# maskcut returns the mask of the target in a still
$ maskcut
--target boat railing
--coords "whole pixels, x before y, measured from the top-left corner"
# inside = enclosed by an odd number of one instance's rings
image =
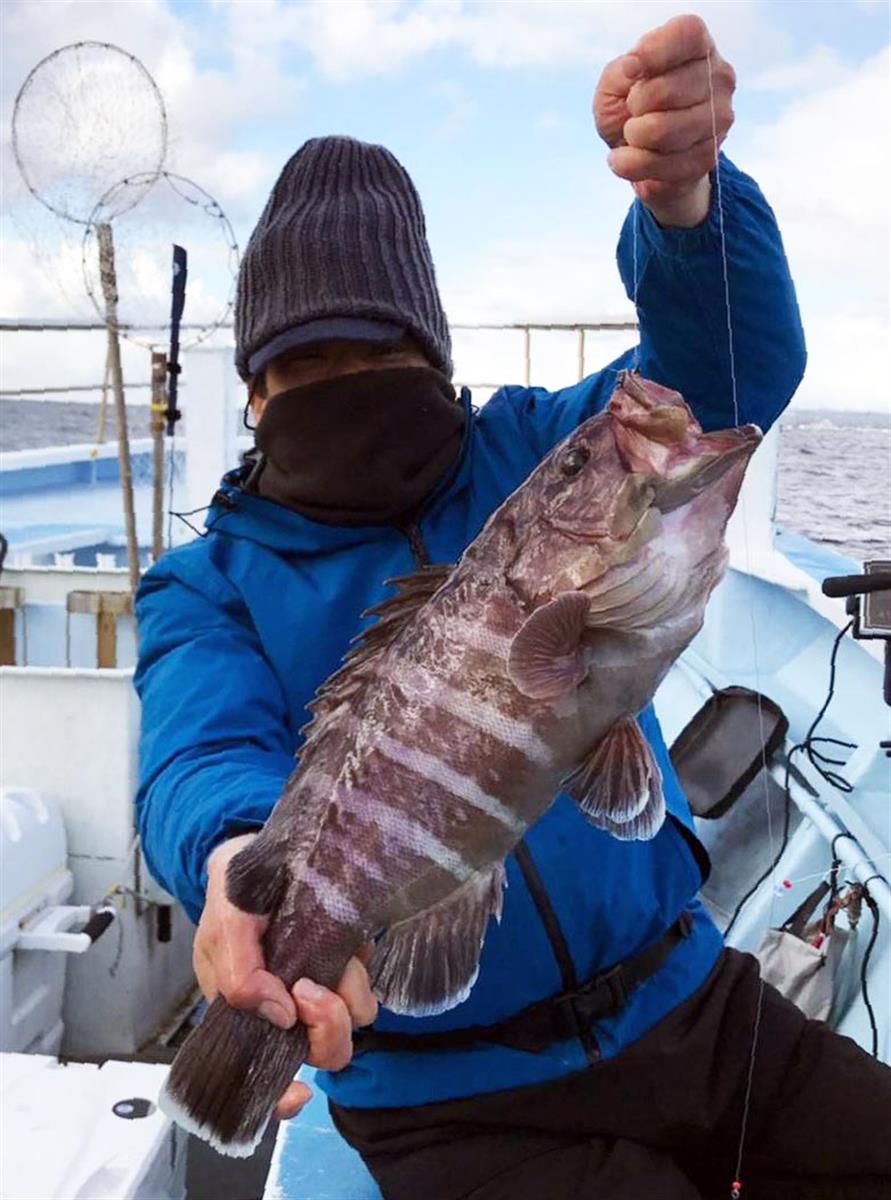
[[[0,590],[0,667],[68,669],[91,672],[133,668],[136,654],[136,634],[126,568],[116,566],[115,554],[97,554],[95,566],[75,565],[73,553],[56,552],[52,565],[4,565]]]
[[[576,380],[583,378],[589,368],[587,358],[591,348],[590,335],[631,334],[637,330],[637,321],[633,317],[609,316],[586,321],[566,322],[531,321],[527,322],[454,322],[449,327],[456,345],[456,357],[461,359],[462,345],[478,334],[516,334],[519,339],[518,351],[522,365],[521,375],[524,386],[531,386],[533,367],[533,335],[571,335],[571,350],[560,352],[563,382],[567,381],[565,360],[573,361]],[[31,332],[57,333],[64,332],[107,333],[106,323],[96,319],[34,318],[0,318],[0,334]],[[70,397],[79,393],[100,393],[105,385],[66,382],[54,387],[0,387],[0,398],[34,398],[42,396]],[[494,381],[470,376],[458,362],[458,383],[483,390],[498,388],[505,380]],[[123,334],[160,334],[155,349],[163,348],[164,327],[144,326],[121,322],[118,327]],[[127,382],[127,390],[149,390],[152,382],[147,379]],[[184,336],[203,327],[193,323],[184,323],[181,327]],[[232,322],[219,324],[215,332],[224,334],[233,329]],[[183,386],[189,385],[184,371]],[[231,352],[231,346],[221,348]]]

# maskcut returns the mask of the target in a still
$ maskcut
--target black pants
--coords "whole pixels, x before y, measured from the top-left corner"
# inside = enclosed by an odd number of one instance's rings
[[[360,1153],[389,1200],[728,1200],[735,1175],[760,980],[755,958],[727,949],[703,987],[642,1039],[616,1058],[554,1082],[414,1108],[361,1110],[330,1106],[337,1129]],[[808,1020],[773,988],[765,985],[742,1165],[742,1200],[877,1200],[891,1197],[891,1070],[819,1022]]]

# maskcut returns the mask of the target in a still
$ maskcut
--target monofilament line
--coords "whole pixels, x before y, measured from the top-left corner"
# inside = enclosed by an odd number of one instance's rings
[[[716,202],[723,276],[730,376],[734,426],[739,426],[740,420],[734,351],[734,339],[730,298],[729,271],[727,254],[716,111],[711,51],[706,54],[709,95],[714,149]],[[762,1013],[765,983],[760,979],[744,1097],[735,1173],[731,1191],[732,1200],[739,1200],[740,1194],[742,1166]],[[762,776],[764,788],[765,807],[771,863],[776,859],[775,853],[769,790],[767,778],[768,765],[766,756],[756,629],[753,612],[750,608],[750,620],[752,632],[753,661],[761,742]],[[745,497],[741,497],[741,514],[747,573],[751,574],[749,533],[746,512]],[[772,924],[775,899],[775,870],[774,872],[768,924]]]
[[[639,281],[638,254],[638,227],[640,201],[637,197],[632,207],[632,248],[633,270],[633,291],[632,300],[635,310],[635,315],[638,321],[638,336],[633,349],[632,370],[639,371],[640,347],[640,332],[638,312],[637,308]]]
[[[737,384],[735,371],[734,342],[731,313],[728,263],[727,259],[722,189],[719,156],[720,149],[718,137],[711,54],[709,49],[707,55],[708,82],[715,161],[716,204],[718,219],[722,260],[728,340],[729,359],[734,417],[734,425],[738,426],[740,422],[737,394]]]

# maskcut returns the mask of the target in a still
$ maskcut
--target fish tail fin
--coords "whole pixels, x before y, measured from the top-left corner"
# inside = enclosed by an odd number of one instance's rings
[[[276,1104],[309,1052],[307,1029],[299,1024],[288,1030],[279,1029],[253,1013],[232,1008],[219,996],[211,1005],[200,1026],[191,1033],[176,1057],[158,1103],[163,1112],[180,1126],[213,1145],[221,1153],[239,1158],[251,1155],[259,1142]]]

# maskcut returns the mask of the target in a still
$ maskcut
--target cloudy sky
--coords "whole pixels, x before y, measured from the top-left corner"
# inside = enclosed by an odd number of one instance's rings
[[[80,40],[108,41],[140,58],[163,94],[169,125],[168,169],[190,179],[219,203],[243,246],[283,162],[306,137],[336,132],[385,143],[404,161],[422,195],[444,300],[452,322],[583,321],[630,312],[614,266],[615,242],[630,193],[608,170],[589,115],[592,95],[601,67],[644,33],[685,8],[658,0],[535,0],[489,3],[472,0],[120,0],[4,0],[2,7],[2,163],[4,184],[0,316],[89,316],[92,311],[80,276],[82,230],[45,215],[22,186],[9,145],[14,100],[31,68],[55,49]],[[891,192],[891,95],[888,0],[728,0],[693,4],[738,72],[737,121],[725,149],[732,159],[757,178],[777,212],[800,297],[811,354],[808,374],[795,403],[803,407],[875,408],[887,405],[889,392],[889,196]],[[228,281],[221,224],[181,196],[173,207],[153,193],[120,222],[122,270],[134,271],[147,298],[166,306],[166,249],[175,237],[197,248],[188,319],[210,319],[225,304]],[[102,341],[88,335],[6,334],[3,339],[5,388],[93,381],[101,375]],[[466,340],[458,345],[469,375],[512,370],[500,352]],[[560,343],[561,366],[543,342],[534,366],[543,383],[558,383],[575,369],[571,347]],[[126,101],[107,105],[110,136],[126,137]],[[130,378],[147,378],[145,353],[131,348],[126,361]],[[617,350],[605,339],[589,352],[591,367]]]

